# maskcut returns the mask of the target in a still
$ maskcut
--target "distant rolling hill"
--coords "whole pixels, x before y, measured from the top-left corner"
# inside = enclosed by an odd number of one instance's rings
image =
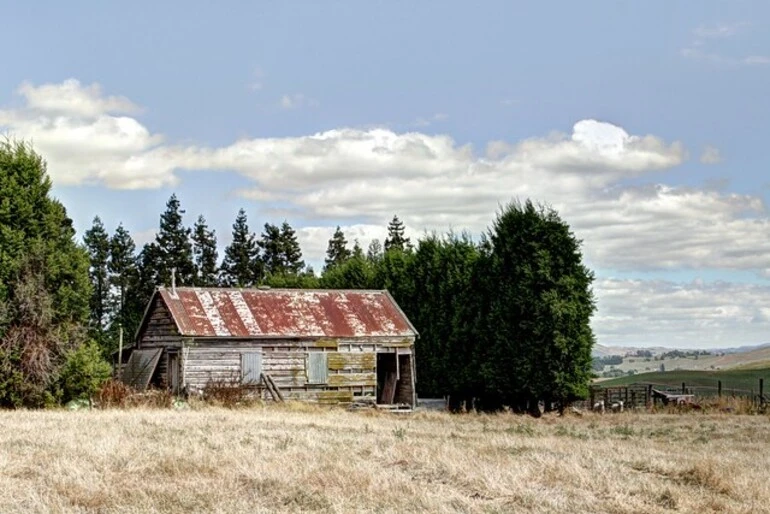
[[[765,343],[763,344],[753,345],[747,346],[733,347],[722,349],[717,349],[711,350],[715,353],[737,353],[750,352],[761,349],[770,348],[770,343]]]
[[[699,350],[703,349],[685,349],[672,347],[656,346],[651,347],[623,346],[613,346],[609,345],[595,344],[592,350],[593,357],[601,357],[613,355],[618,355],[622,356],[634,353],[638,350],[648,350],[654,355],[665,353],[676,350],[688,351]],[[762,344],[734,347],[704,349],[712,353],[723,353],[727,354],[740,353],[748,353],[767,348],[770,348],[770,343],[764,343]]]
[[[618,355],[622,356],[628,353],[633,353],[639,350],[648,350],[655,354],[665,353],[674,349],[675,348],[659,347],[634,347],[612,346],[607,346],[596,343],[592,349],[592,357],[604,357],[614,355]]]
[[[687,370],[703,370],[710,371],[734,369],[757,369],[770,368],[770,345],[765,344],[752,347],[731,348],[716,350],[708,350],[712,354],[685,357],[660,359],[661,354],[672,351],[672,349],[648,348],[656,357],[651,358],[633,357],[624,357],[622,364],[614,365],[614,369],[626,372],[642,373],[659,371],[662,363],[664,371]],[[604,354],[597,356],[616,355],[625,355],[625,351],[619,352],[620,348],[616,347],[602,347],[598,350]],[[607,351],[615,353],[603,353]],[[610,368],[605,366],[605,370]]]

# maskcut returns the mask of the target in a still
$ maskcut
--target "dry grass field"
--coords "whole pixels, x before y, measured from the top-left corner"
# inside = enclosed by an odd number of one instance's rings
[[[770,467],[770,418],[763,416],[688,414],[615,414],[533,418],[511,415],[450,415],[438,412],[419,412],[409,415],[317,409],[301,405],[230,410],[208,407],[190,410],[18,411],[0,412],[0,511],[7,512],[170,512],[590,512],[594,513],[695,512],[769,512],[770,484],[765,475]]]

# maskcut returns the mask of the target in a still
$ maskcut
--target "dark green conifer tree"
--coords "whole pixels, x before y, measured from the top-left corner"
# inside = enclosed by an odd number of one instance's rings
[[[259,249],[256,243],[254,234],[249,229],[247,216],[244,210],[240,209],[233,224],[232,241],[225,249],[225,255],[222,265],[221,280],[224,285],[238,287],[247,287],[259,284],[265,275],[263,271],[264,265],[259,255]]]
[[[111,303],[110,350],[116,350],[119,336],[119,331],[122,327],[126,341],[135,330],[138,316],[142,315],[142,311],[133,315],[127,310],[128,296],[131,286],[136,284],[138,277],[136,249],[135,243],[129,232],[121,223],[118,226],[110,240],[110,255],[108,267],[112,292]]]
[[[282,249],[281,232],[279,227],[269,223],[265,223],[264,229],[258,242],[258,246],[261,252],[261,259],[263,263],[265,275],[279,275],[285,273],[285,268]]]
[[[262,260],[264,264],[266,275],[278,276],[285,275],[297,276],[301,274],[305,266],[302,256],[302,252],[294,230],[286,220],[280,227],[269,223],[265,224],[264,231],[258,244],[262,252]]]
[[[105,334],[109,319],[109,306],[110,294],[109,271],[108,267],[110,250],[110,243],[109,236],[100,218],[96,216],[93,220],[91,228],[85,232],[83,240],[89,256],[89,275],[92,290],[90,304],[89,333],[102,350],[106,344]]]
[[[411,248],[411,243],[409,238],[404,237],[405,231],[404,223],[395,214],[388,226],[388,235],[384,243],[384,250],[386,252],[392,249],[403,251],[407,250]]]
[[[195,269],[195,285],[202,287],[210,287],[218,285],[218,276],[219,272],[217,264],[218,260],[217,241],[215,231],[209,228],[203,215],[200,215],[195,223],[192,234],[193,250]]]
[[[351,253],[351,257],[359,258],[363,259],[365,258],[362,247],[361,247],[359,242],[358,239],[355,239],[353,249]]]
[[[347,247],[347,241],[343,232],[339,226],[337,226],[335,231],[328,243],[325,262],[325,269],[342,264],[351,257],[351,252]]]
[[[302,252],[294,230],[286,220],[281,225],[280,241],[280,245],[284,270],[284,274],[299,275],[305,267],[305,263],[302,259]]]
[[[165,212],[161,214],[159,230],[156,236],[155,243],[158,249],[160,258],[157,263],[156,274],[157,286],[170,286],[172,269],[176,272],[176,284],[190,286],[194,284],[195,270],[192,245],[190,240],[191,230],[184,226],[183,219],[184,210],[180,208],[180,203],[175,194],[172,194],[167,203]]]
[[[488,394],[502,403],[537,413],[537,401],[564,403],[586,395],[591,373],[591,350],[595,339],[589,322],[595,308],[591,286],[594,274],[583,264],[579,241],[555,211],[526,202],[511,204],[499,214],[489,234],[490,252],[482,285],[488,296],[488,312],[483,313],[488,328],[484,337],[488,343],[488,351],[482,364],[482,375]]]

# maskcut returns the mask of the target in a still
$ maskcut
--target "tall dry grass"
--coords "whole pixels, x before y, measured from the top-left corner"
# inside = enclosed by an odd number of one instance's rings
[[[432,512],[593,512],[619,513],[670,512],[767,512],[770,507],[770,486],[764,474],[770,463],[770,417],[715,414],[625,414],[535,419],[512,415],[457,415],[429,412],[406,415],[319,409],[301,405],[230,410],[204,407],[190,410],[18,411],[0,412],[0,512],[30,512]]]

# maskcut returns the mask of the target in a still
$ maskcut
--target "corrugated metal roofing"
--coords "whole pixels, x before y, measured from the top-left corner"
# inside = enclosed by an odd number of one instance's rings
[[[326,337],[343,338],[373,336],[409,337],[417,335],[408,320],[387,291],[332,290],[199,288],[161,288],[158,292],[168,307],[181,335],[192,337]]]

